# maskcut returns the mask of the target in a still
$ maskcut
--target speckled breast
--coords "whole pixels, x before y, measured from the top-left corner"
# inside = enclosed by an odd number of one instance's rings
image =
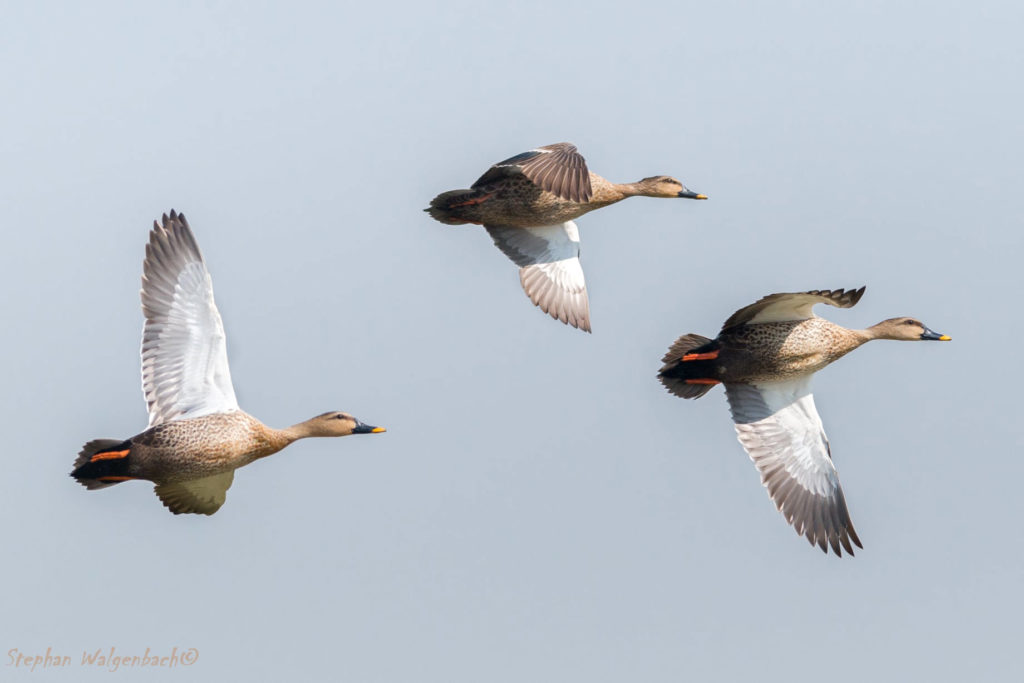
[[[722,349],[720,356],[723,380],[729,382],[784,381],[817,372],[855,348],[859,345],[849,331],[822,318],[813,318],[806,320],[742,325],[723,332],[720,338]]]
[[[155,426],[133,438],[132,463],[145,472],[148,478],[166,481],[184,480],[221,473],[247,464],[258,458],[276,451],[266,436],[266,430],[258,420],[241,411],[168,422]]]

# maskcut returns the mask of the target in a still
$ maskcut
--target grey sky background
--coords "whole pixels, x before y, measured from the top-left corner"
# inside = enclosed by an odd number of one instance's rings
[[[3,421],[7,437],[0,488],[4,544],[0,679],[109,680],[110,672],[80,668],[81,652],[114,646],[121,655],[197,647],[195,666],[144,674],[152,680],[528,681],[833,680],[1012,680],[1019,674],[1021,571],[1020,293],[1023,11],[1018,3],[861,3],[856,8],[814,3],[195,3],[26,3],[6,6],[0,29],[0,208],[3,218]],[[209,264],[227,333],[232,376],[241,407],[275,427],[338,408],[390,431],[381,436],[309,440],[238,472],[224,508],[212,518],[169,515],[145,483],[88,493],[66,475],[82,443],[96,437],[129,437],[147,425],[139,375],[141,265],[150,224],[171,207],[187,214]],[[664,349],[681,333],[715,334],[728,314],[770,292],[862,286],[869,289],[856,309],[817,311],[850,328],[911,314],[954,340],[948,344],[872,343],[817,376],[816,397],[864,551],[840,560],[809,547],[777,514],[734,433],[721,389],[694,403],[668,396],[654,378]],[[476,226],[444,227],[420,211],[437,192],[469,185],[489,164],[529,148],[565,140],[576,143],[594,171],[619,182],[668,173],[711,198],[705,202],[632,199],[579,220],[594,335],[568,329],[531,307],[514,268]],[[73,670],[15,671],[6,652],[46,653],[70,654]]]

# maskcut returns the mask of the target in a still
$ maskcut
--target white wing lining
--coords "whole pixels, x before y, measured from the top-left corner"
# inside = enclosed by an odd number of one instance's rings
[[[148,406],[150,427],[168,421],[239,410],[229,372],[224,328],[214,300],[212,282],[194,237],[184,217],[172,211],[170,216],[164,215],[161,226],[155,223],[146,252],[141,295],[145,319],[141,352],[143,392]]]
[[[751,384],[726,384],[726,391],[739,440],[761,473],[762,482],[777,507],[797,532],[826,552],[829,544],[837,555],[842,555],[840,546],[853,555],[852,543],[863,548],[852,524],[837,473],[831,459],[829,444],[810,391],[810,376],[794,381]]]
[[[587,332],[591,331],[589,316],[589,303],[583,270],[579,258],[579,232],[573,221],[557,225],[529,228],[486,226],[496,245],[514,262],[520,266],[520,278],[522,287],[533,303],[557,320]]]

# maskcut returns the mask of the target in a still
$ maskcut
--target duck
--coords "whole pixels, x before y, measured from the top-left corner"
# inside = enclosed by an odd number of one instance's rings
[[[493,165],[468,189],[447,191],[436,196],[425,210],[436,220],[449,225],[476,224],[484,226],[498,248],[519,267],[521,285],[533,304],[556,320],[586,332],[591,332],[589,301],[580,260],[580,238],[575,219],[589,212],[635,196],[707,200],[705,195],[691,191],[673,177],[662,175],[648,177],[633,183],[616,184],[588,170],[585,159],[572,143],[564,142],[544,146],[521,153]]]
[[[224,326],[214,299],[211,276],[185,215],[172,211],[153,224],[144,258],[141,295],[144,324],[141,349],[143,391],[149,415],[148,429],[127,439],[94,439],[83,445],[70,476],[92,491],[135,480],[152,481],[157,497],[171,513],[213,515],[224,503],[236,469],[278,452],[296,440],[311,437],[331,437],[384,432],[385,428],[365,424],[346,412],[327,412],[284,429],[272,429],[239,408],[229,372]]]
[[[714,340],[693,333],[679,337],[665,354],[657,377],[669,392],[685,399],[697,399],[719,384],[723,384],[739,441],[753,461],[774,504],[797,533],[826,553],[854,555],[852,544],[863,548],[852,522],[824,428],[817,411],[810,385],[814,374],[869,341],[880,339],[907,341],[949,341],[951,337],[934,332],[914,317],[890,318],[866,329],[847,329],[815,315],[812,310],[818,303],[847,309],[857,304],[867,288],[843,289],[771,294],[731,314]]]

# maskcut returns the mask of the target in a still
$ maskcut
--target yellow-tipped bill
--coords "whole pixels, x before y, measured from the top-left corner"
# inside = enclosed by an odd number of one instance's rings
[[[948,341],[952,339],[949,336],[935,332],[924,326],[923,334],[922,332],[920,339],[925,340],[929,340]]]
[[[385,432],[386,428],[366,424],[358,421],[354,429],[353,428],[353,433],[357,434],[376,433]]]

